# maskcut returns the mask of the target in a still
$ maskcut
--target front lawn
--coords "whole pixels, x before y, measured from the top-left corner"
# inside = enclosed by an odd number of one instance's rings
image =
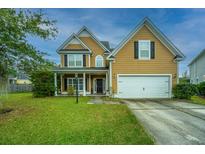
[[[87,97],[80,97],[80,104],[75,104],[75,98],[71,97],[61,97],[39,98],[32,98],[32,95],[28,93],[23,93],[21,94],[10,94],[8,99],[4,98],[0,98],[0,99],[5,101],[4,108],[12,108],[14,110],[5,114],[0,114],[0,144],[153,144],[153,140],[146,133],[142,127],[125,105],[120,105],[100,104],[94,105],[85,103],[90,99]]]
[[[205,98],[204,98],[197,96],[193,96],[191,99],[192,103],[200,104],[201,105],[205,105]]]

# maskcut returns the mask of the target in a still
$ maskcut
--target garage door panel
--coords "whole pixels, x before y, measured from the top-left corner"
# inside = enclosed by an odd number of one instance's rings
[[[169,89],[170,83],[170,77],[168,76],[119,76],[118,81],[118,96],[122,98],[165,98],[169,97],[169,93],[170,93]]]

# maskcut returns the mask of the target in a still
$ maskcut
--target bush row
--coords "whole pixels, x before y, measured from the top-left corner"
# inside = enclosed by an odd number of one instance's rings
[[[184,99],[189,99],[193,96],[196,95],[205,96],[205,82],[201,82],[201,83],[197,85],[193,84],[185,83],[181,84],[177,84],[173,89],[173,93],[175,98]]]
[[[53,96],[55,91],[54,82],[54,73],[50,71],[44,70],[42,71],[37,71],[32,73],[30,77],[32,82],[33,87],[32,88],[33,96],[36,97],[40,97]]]

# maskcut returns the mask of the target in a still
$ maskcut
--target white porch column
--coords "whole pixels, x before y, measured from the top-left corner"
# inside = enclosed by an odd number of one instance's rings
[[[92,86],[91,81],[91,75],[89,73],[89,92],[91,95],[91,88],[92,90],[91,84]]]
[[[63,75],[61,74],[60,78],[61,76],[61,83],[60,81],[61,89],[61,95],[63,91],[63,84],[62,86],[63,80]]]
[[[86,85],[84,84],[86,84],[85,80],[86,78],[85,77],[85,73],[83,73],[83,96],[86,96]]]
[[[106,96],[108,93],[108,73],[106,72],[105,87]]]
[[[57,73],[54,73],[54,82],[55,92],[55,96],[57,96]]]

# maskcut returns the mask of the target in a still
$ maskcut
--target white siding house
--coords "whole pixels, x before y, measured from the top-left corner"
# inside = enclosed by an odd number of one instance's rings
[[[190,74],[190,82],[194,84],[197,84],[201,82],[205,81],[205,48],[199,55],[194,58],[188,66],[189,66]]]

